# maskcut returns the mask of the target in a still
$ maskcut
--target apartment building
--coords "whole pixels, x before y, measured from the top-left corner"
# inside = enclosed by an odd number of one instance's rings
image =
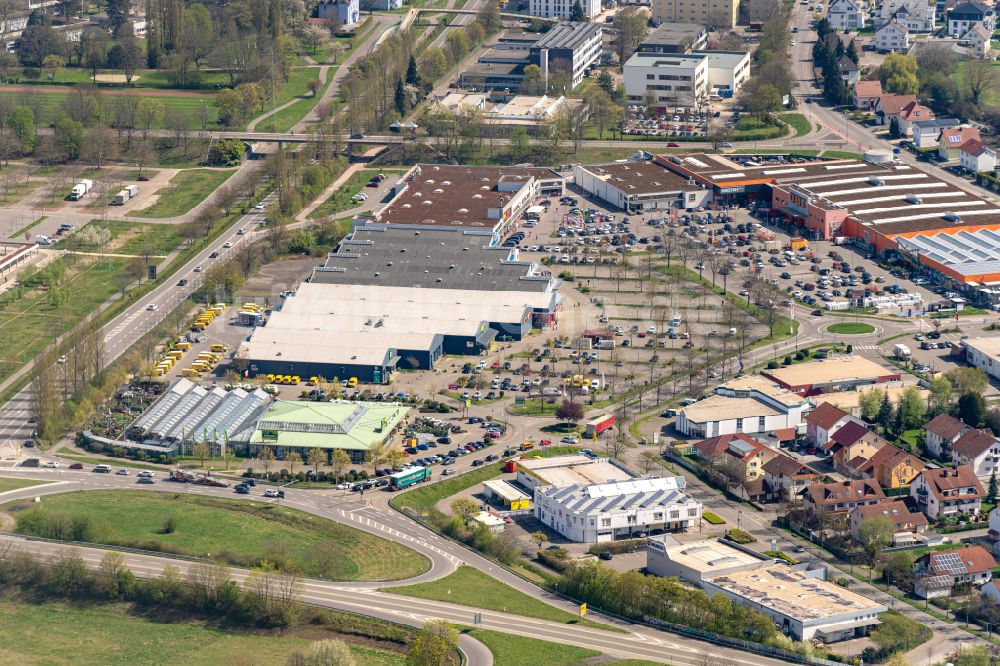
[[[529,0],[528,11],[529,15],[544,18],[552,18],[569,19],[574,4],[579,1],[586,19],[592,19],[601,13],[601,0]]]
[[[658,23],[670,22],[675,23],[695,23],[723,27],[731,27],[735,25],[739,14],[740,0],[652,0],[652,12],[653,20]]]

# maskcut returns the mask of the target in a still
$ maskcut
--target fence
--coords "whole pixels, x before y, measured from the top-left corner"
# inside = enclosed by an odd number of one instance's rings
[[[842,666],[841,662],[834,661],[801,655],[797,653],[753,642],[721,636],[713,633],[667,622],[654,617],[644,615],[641,621],[649,626],[670,632],[708,641],[722,646],[766,656],[773,657],[794,663],[809,664],[817,666]]]

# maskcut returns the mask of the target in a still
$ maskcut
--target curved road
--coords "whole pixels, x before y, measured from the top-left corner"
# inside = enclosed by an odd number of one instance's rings
[[[354,501],[343,495],[287,488],[284,505],[319,516],[407,545],[431,560],[431,570],[410,580],[389,582],[335,582],[310,579],[302,581],[302,601],[415,625],[437,618],[471,626],[474,612],[482,612],[482,628],[599,650],[614,656],[640,658],[674,664],[700,664],[708,656],[754,666],[766,666],[783,662],[716,646],[591,613],[595,620],[621,628],[625,634],[579,625],[569,625],[441,602],[396,596],[379,589],[436,580],[448,575],[461,563],[468,564],[507,584],[575,615],[577,606],[556,597],[399,514]],[[234,495],[232,489],[182,485],[162,481],[149,485],[137,485],[133,476],[106,475],[83,471],[14,468],[5,470],[3,475],[49,481],[54,483],[0,493],[0,501],[41,497],[50,494],[81,490],[110,489],[194,493],[239,500],[244,499],[276,503],[259,495]],[[184,561],[151,554],[124,553],[130,568],[138,575],[155,575],[168,565],[177,566]],[[3,535],[17,548],[48,555],[62,552],[74,546]],[[96,566],[105,548],[79,548],[91,566]],[[235,580],[242,580],[247,571],[232,569]]]

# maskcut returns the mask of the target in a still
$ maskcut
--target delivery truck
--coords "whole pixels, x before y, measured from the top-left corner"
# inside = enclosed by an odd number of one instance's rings
[[[428,480],[431,476],[431,471],[425,467],[413,467],[394,474],[390,475],[389,480],[389,490],[400,490],[414,484]]]
[[[610,429],[615,425],[615,417],[612,415],[604,415],[591,421],[586,424],[585,437],[593,439]]]
[[[69,199],[75,201],[80,200],[93,186],[93,181],[90,179],[83,179],[72,188]]]
[[[115,205],[122,205],[137,195],[139,190],[137,186],[133,185],[129,185],[118,192],[113,203]]]
[[[903,344],[895,344],[893,348],[894,356],[899,360],[909,360],[911,357],[911,351],[907,345]]]

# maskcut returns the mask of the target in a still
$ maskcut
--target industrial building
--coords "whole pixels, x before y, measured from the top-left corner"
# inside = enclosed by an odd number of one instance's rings
[[[995,337],[991,338],[967,338],[960,341],[965,353],[965,359],[969,364],[981,369],[988,375],[995,378],[1000,378],[1000,338]]]
[[[599,61],[602,51],[602,28],[600,24],[586,22],[578,23],[564,22],[556,25],[544,33],[511,32],[502,34],[494,48],[488,50],[479,58],[477,63],[461,74],[460,85],[466,89],[518,92],[522,86],[525,66],[534,65],[541,69],[541,84],[546,89],[559,83],[560,92],[568,91],[582,83],[588,69]]]
[[[681,531],[700,525],[703,504],[684,493],[686,483],[683,477],[634,479],[616,483],[573,484],[562,487],[552,485],[536,487],[534,491],[535,517],[570,540],[585,543],[594,543],[638,537],[656,531]]]
[[[652,161],[629,161],[598,165],[572,165],[575,184],[588,193],[615,207],[628,212],[694,208],[706,206],[711,202],[712,191],[694,181],[683,177]]]
[[[436,228],[441,230],[486,232],[494,244],[513,231],[524,212],[541,196],[562,195],[565,189],[565,177],[549,168],[436,165],[413,166],[392,188],[390,201],[372,215],[356,218],[354,226],[382,225],[402,229],[419,230]]]
[[[477,354],[490,348],[498,336],[517,341],[531,329],[536,316],[547,319],[553,316],[558,302],[557,292],[501,291],[350,284],[304,283],[272,313],[265,326],[256,328],[248,340],[242,343],[236,357],[246,360],[251,375],[277,374],[346,379],[379,384],[387,382],[397,365],[411,369],[430,369],[445,354]]]
[[[363,463],[367,451],[371,446],[388,440],[410,409],[398,404],[336,401],[332,402],[306,402],[278,400],[271,403],[260,416],[247,444],[246,455],[254,455],[263,447],[271,447],[279,459],[285,459],[290,452],[298,452],[306,460],[310,449],[321,448],[329,455],[335,448],[348,452],[352,463]]]
[[[878,613],[886,612],[887,608],[863,596],[828,582],[826,568],[807,563],[790,566],[786,563],[762,556],[717,540],[706,540],[680,544],[668,534],[648,539],[647,570],[654,575],[677,578],[700,587],[710,594],[719,593],[772,619],[785,634],[796,640],[809,641],[817,638],[829,643],[864,636],[879,624]]]
[[[483,484],[483,495],[489,499],[493,499],[503,504],[505,508],[512,511],[527,510],[532,508],[531,496],[506,480],[498,479],[485,481]]]
[[[475,109],[482,113],[484,120],[489,121],[493,130],[501,129],[510,132],[517,128],[522,128],[530,134],[534,134],[544,127],[545,122],[564,112],[570,112],[581,104],[581,100],[569,99],[560,95],[512,95],[497,91],[476,93],[456,91],[451,91],[436,101],[437,106],[457,114],[465,109]]]
[[[737,433],[762,434],[782,429],[791,428],[798,432],[804,429],[804,418],[811,408],[810,400],[764,377],[753,375],[748,375],[717,386],[715,394],[678,410],[675,426],[679,432],[691,437],[711,438],[716,436]]]
[[[548,458],[528,458],[518,461],[517,483],[530,490],[543,486],[564,487],[574,485],[603,484],[631,480],[631,475],[613,464],[610,459],[594,458],[583,455],[567,455]]]
[[[794,393],[804,396],[810,396],[829,392],[855,390],[859,387],[880,384],[898,385],[901,379],[900,373],[886,368],[875,362],[863,357],[851,355],[807,362],[774,369],[762,369],[762,375],[774,381],[779,385]]]

